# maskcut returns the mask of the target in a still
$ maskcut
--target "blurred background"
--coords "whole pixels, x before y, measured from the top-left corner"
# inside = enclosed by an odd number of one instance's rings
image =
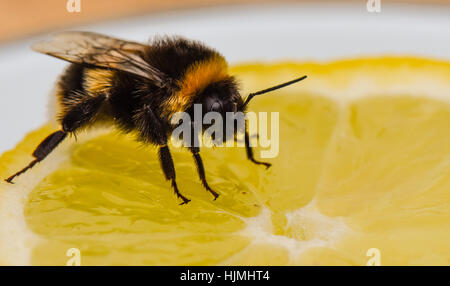
[[[66,6],[68,0],[23,0],[19,1],[9,0],[2,0],[0,3],[0,42],[8,41],[29,35],[41,32],[50,31],[56,28],[60,29],[76,25],[91,23],[104,20],[169,11],[187,9],[193,9],[209,7],[225,7],[231,5],[261,5],[273,3],[307,3],[311,4],[324,3],[322,4],[350,3],[356,5],[364,6],[368,0],[341,1],[337,0],[322,1],[318,0],[285,1],[263,0],[167,0],[163,1],[159,0],[81,0],[81,13],[67,13]],[[380,4],[397,4],[442,5],[449,4],[450,0],[381,0]]]
[[[56,31],[65,30],[88,30],[136,41],[146,42],[154,35],[179,35],[202,41],[220,51],[231,63],[255,61],[277,61],[281,60],[322,61],[365,56],[395,55],[427,57],[450,60],[450,0],[387,0],[321,1],[219,0],[78,0],[0,0],[0,94],[2,100],[0,106],[0,129],[3,135],[0,140],[0,153],[13,147],[25,134],[46,122],[48,96],[57,77],[67,64],[62,61],[32,52],[29,48],[30,44]]]

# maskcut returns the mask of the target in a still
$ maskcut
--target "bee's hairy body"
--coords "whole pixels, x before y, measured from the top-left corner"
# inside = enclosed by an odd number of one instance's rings
[[[234,79],[227,75],[227,66],[224,58],[216,52],[198,43],[189,41],[179,38],[163,38],[145,48],[143,57],[150,64],[176,80],[172,86],[159,87],[149,80],[144,80],[139,76],[113,69],[93,67],[75,63],[70,64],[57,83],[56,93],[58,108],[57,117],[64,131],[70,133],[83,128],[92,126],[97,122],[111,122],[125,132],[136,131],[140,140],[151,143],[161,145],[165,144],[160,137],[167,137],[174,128],[169,119],[175,112],[184,111],[207,86],[220,81],[230,84],[234,83]],[[154,132],[148,132],[149,125],[143,125],[143,118],[157,131],[154,127],[160,125],[160,133],[155,136]],[[187,84],[190,77],[196,77],[197,82]],[[86,102],[91,102],[92,109],[85,109]],[[212,74],[204,74],[205,69],[212,70]],[[154,116],[145,116],[150,109]]]
[[[303,79],[304,77],[251,94],[243,101],[233,76],[228,75],[226,61],[218,52],[200,43],[177,37],[158,38],[148,45],[122,40],[91,32],[62,32],[49,40],[37,43],[32,47],[36,51],[62,59],[71,63],[61,76],[56,86],[57,116],[61,129],[51,134],[41,142],[32,154],[35,159],[28,166],[6,179],[9,183],[47,157],[69,134],[73,134],[82,129],[105,121],[113,124],[126,133],[133,131],[137,132],[139,141],[159,146],[159,158],[165,178],[170,181],[175,194],[186,204],[190,201],[179,192],[176,181],[174,164],[167,144],[168,138],[175,126],[171,122],[172,116],[178,112],[187,112],[193,118],[194,104],[201,104],[203,114],[212,111],[220,113],[224,117],[227,112],[245,112],[247,103],[255,96],[283,87]],[[202,185],[217,199],[218,194],[210,188],[206,180],[204,166],[198,148],[191,143],[189,149],[192,153]],[[247,128],[245,131],[245,146],[248,159],[254,163],[270,167],[269,163],[261,162],[254,159]],[[191,120],[190,127],[196,129]],[[231,139],[224,136],[223,140]]]

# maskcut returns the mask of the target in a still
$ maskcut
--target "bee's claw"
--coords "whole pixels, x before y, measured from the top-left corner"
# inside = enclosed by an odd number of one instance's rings
[[[219,196],[219,194],[210,188],[209,187],[208,185],[207,189],[214,197],[213,201],[215,201]]]
[[[264,165],[266,169],[266,170],[270,168],[272,165],[271,163],[263,162],[258,161],[254,159],[251,159],[252,162],[258,165]]]
[[[272,165],[271,163],[263,163],[263,165],[265,165],[267,171]]]
[[[182,203],[178,204],[180,205],[184,205],[187,204],[192,200],[184,198]]]

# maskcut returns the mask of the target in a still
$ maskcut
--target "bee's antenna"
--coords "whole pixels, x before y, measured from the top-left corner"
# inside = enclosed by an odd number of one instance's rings
[[[306,75],[299,78],[283,83],[266,89],[252,93],[249,94],[243,106],[245,109],[245,107],[253,97],[259,95],[273,91],[290,85],[305,79],[307,77]]]

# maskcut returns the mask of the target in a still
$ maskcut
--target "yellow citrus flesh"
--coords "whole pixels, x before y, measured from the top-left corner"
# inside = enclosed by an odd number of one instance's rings
[[[0,264],[65,265],[70,258],[65,254],[70,247],[80,249],[82,265],[365,265],[373,257],[366,254],[369,249],[376,248],[381,265],[450,265],[450,259],[450,94],[450,63],[432,60],[408,58],[374,58],[341,61],[327,64],[309,63],[251,64],[233,67],[232,72],[242,81],[244,93],[261,89],[306,74],[308,80],[253,100],[249,110],[279,113],[279,155],[267,161],[274,165],[268,171],[247,161],[244,148],[205,148],[201,150],[209,184],[222,195],[215,201],[200,185],[192,157],[187,150],[172,148],[179,187],[182,193],[193,201],[181,207],[160,169],[155,148],[137,143],[133,137],[106,130],[95,130],[79,136],[78,141],[70,138],[45,160],[32,170],[16,179],[16,185],[0,184]],[[0,159],[0,176],[6,177],[26,165],[34,147],[55,128],[46,126],[28,135],[13,151],[5,153]],[[255,153],[258,158],[263,148],[256,148]]]

